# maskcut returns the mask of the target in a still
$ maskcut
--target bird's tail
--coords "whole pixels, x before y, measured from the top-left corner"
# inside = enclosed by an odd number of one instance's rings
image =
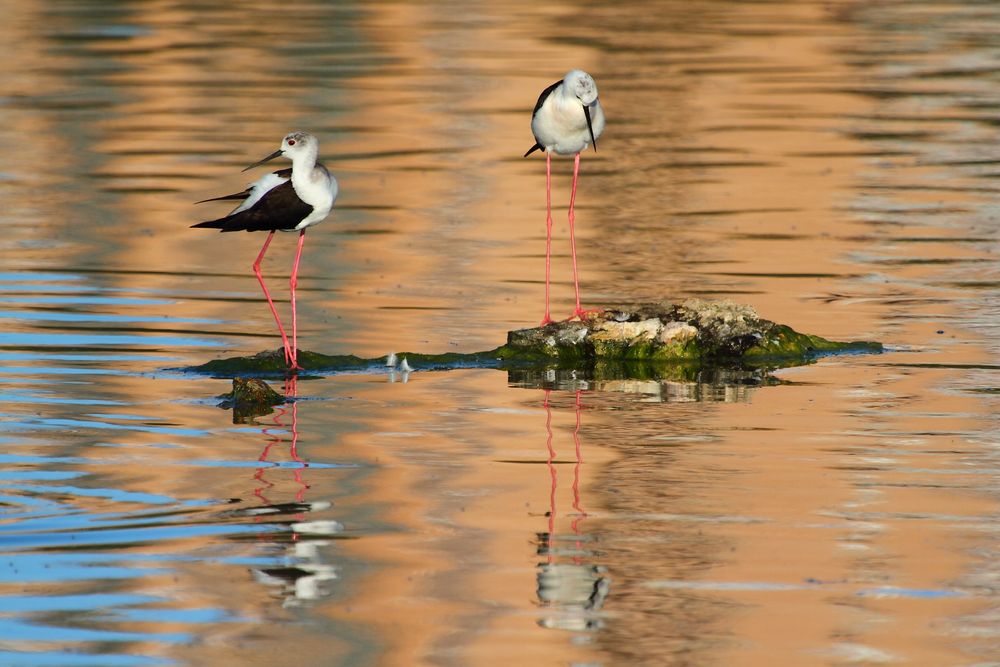
[[[524,155],[523,157],[527,157],[532,153],[537,150],[542,150],[544,153],[544,147],[540,143],[536,142]]]
[[[218,229],[226,231],[226,218],[223,218],[214,220],[202,222],[190,226],[193,228],[209,228]]]
[[[243,192],[201,200],[194,203],[198,204],[215,201],[241,200],[245,200],[249,195],[249,191],[243,191]]]

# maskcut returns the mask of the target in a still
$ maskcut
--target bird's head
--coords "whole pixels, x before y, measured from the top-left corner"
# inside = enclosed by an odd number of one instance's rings
[[[314,149],[318,146],[318,141],[314,136],[306,132],[301,131],[297,131],[288,134],[283,139],[281,149],[281,153],[286,157],[291,159],[294,155]]]
[[[591,113],[591,106],[596,103],[598,96],[597,86],[592,76],[581,70],[571,70],[565,77],[563,81],[563,88],[581,103],[587,126],[591,139],[591,144],[596,152],[597,144],[593,129]]]
[[[596,83],[591,75],[581,70],[572,70],[564,77],[564,85],[568,92],[579,100],[583,106],[589,106],[597,100],[598,96],[598,91]]]
[[[281,148],[259,161],[247,167],[243,172],[280,157],[285,157],[294,161],[296,156],[311,152],[315,153],[318,149],[318,140],[312,135],[306,132],[298,131],[287,134],[282,141]]]

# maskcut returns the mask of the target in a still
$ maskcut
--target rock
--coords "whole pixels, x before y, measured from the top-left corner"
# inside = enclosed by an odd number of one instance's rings
[[[275,405],[279,405],[287,401],[286,397],[273,389],[263,379],[236,377],[232,379],[232,391],[217,398],[221,399],[219,407],[225,409],[233,409],[233,423],[245,423],[250,419],[270,413]]]
[[[664,344],[683,343],[698,336],[698,328],[684,322],[671,321],[663,324],[659,337],[660,342]]]
[[[625,321],[619,321],[615,319],[605,320],[596,324],[592,330],[591,337],[610,340],[640,340],[653,341],[659,336],[664,324],[659,319],[651,318],[637,322]],[[577,341],[581,342],[585,336],[579,336]]]
[[[792,357],[800,357],[823,352],[879,352],[883,347],[877,343],[858,342],[842,343],[796,332],[789,327],[761,318],[751,306],[726,301],[712,302],[692,298],[679,305],[649,304],[607,310],[591,315],[581,322],[558,322],[540,327],[509,332],[507,345],[500,349],[504,359],[548,357],[561,363],[580,360],[713,361]]]
[[[282,347],[248,356],[231,357],[213,360],[197,366],[185,368],[180,370],[219,377],[285,377],[289,375]],[[367,359],[352,355],[330,355],[304,350],[298,350],[298,362],[305,370],[297,375],[324,374],[339,372],[386,372],[390,367],[386,366],[387,357],[383,356]],[[404,358],[411,370],[442,370],[467,367],[494,367],[498,365],[498,348],[484,352],[431,354],[404,352],[393,353],[399,365]]]
[[[433,354],[396,352],[397,359],[407,358],[410,367],[419,371],[474,367],[525,368],[559,368],[579,370],[595,377],[642,379],[678,375],[679,369],[712,368],[780,367],[807,363],[821,353],[881,353],[882,344],[874,342],[838,342],[799,332],[760,317],[752,307],[727,301],[713,302],[693,298],[680,304],[643,304],[588,314],[582,321],[555,322],[541,327],[509,331],[506,345],[485,352]],[[287,373],[281,348],[252,356],[216,360],[188,370],[224,377],[245,376],[281,376]],[[348,371],[385,372],[385,357],[366,359],[351,355],[327,355],[299,350],[298,360],[308,373],[328,373]]]
[[[673,308],[678,321],[685,322],[717,339],[728,338],[752,334],[760,330],[761,320],[754,309],[748,305],[735,303],[727,300],[714,302],[697,299],[690,299]]]

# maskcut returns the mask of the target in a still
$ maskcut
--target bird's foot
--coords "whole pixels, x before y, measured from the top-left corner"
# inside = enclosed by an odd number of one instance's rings
[[[539,327],[544,327],[555,322],[550,316],[547,312],[539,324]]]
[[[603,312],[603,310],[599,308],[593,309],[584,309],[578,306],[570,316],[564,321],[569,321],[578,318],[582,321],[589,319],[591,315]]]
[[[286,348],[285,353],[285,361],[289,371],[293,372],[305,370],[297,362],[297,354],[293,354],[290,348]]]

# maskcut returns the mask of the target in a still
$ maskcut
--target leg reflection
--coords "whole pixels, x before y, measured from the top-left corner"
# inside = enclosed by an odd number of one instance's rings
[[[571,516],[569,535],[559,536],[557,514],[558,476],[556,455],[553,445],[551,390],[545,389],[543,407],[546,412],[546,445],[548,453],[547,464],[550,480],[550,505],[547,520],[548,532],[539,536],[538,555],[545,558],[537,567],[536,592],[540,606],[545,610],[538,623],[543,627],[582,632],[595,630],[604,625],[598,613],[609,591],[610,583],[605,568],[594,563],[596,553],[587,547],[591,537],[582,533],[580,525],[587,515],[583,509],[579,484],[583,460],[580,441],[581,415],[583,408],[580,390],[575,395],[575,423],[572,433],[575,455],[572,495],[574,512]]]
[[[548,514],[548,530],[545,541],[545,550],[549,564],[554,563],[554,546],[552,542],[555,532],[556,500],[558,485],[558,474],[555,464],[555,452],[553,448],[553,432],[551,426],[552,416],[550,402],[549,404],[551,390],[545,389],[544,407],[546,411],[546,420],[545,424],[547,435],[546,445],[548,452],[547,467],[550,474],[550,506]]]
[[[260,484],[253,493],[263,503],[249,512],[257,522],[278,529],[261,533],[261,539],[270,543],[279,555],[272,566],[252,569],[255,580],[274,589],[285,607],[295,606],[327,596],[332,582],[338,579],[337,568],[325,562],[329,554],[323,549],[332,543],[331,536],[343,531],[343,525],[336,521],[311,519],[310,514],[331,508],[331,502],[305,500],[310,486],[303,477],[310,464],[298,453],[299,431],[297,392],[297,376],[286,379],[284,390],[287,402],[275,408],[272,419],[273,426],[265,426],[260,430],[268,440],[257,460],[263,464],[256,469],[253,479]],[[293,500],[275,501],[269,497],[276,494],[278,486],[266,478],[268,474],[278,474],[288,470],[292,472],[295,490]],[[273,450],[288,446],[287,457],[295,464],[272,462]]]
[[[309,487],[302,475],[309,464],[298,455],[298,405],[295,399],[297,395],[297,377],[293,376],[286,380],[284,390],[287,402],[276,407],[273,414],[272,422],[275,428],[263,427],[261,431],[268,441],[258,458],[259,462],[272,464],[257,468],[253,478],[263,485],[254,489],[254,495],[261,500],[265,508],[273,508],[275,512],[288,513],[289,503],[275,505],[264,493],[276,486],[266,478],[267,473],[275,468],[282,469],[281,464],[270,462],[272,448],[285,442],[284,435],[289,434],[289,456],[294,463],[302,464],[293,468],[292,476],[296,485],[295,504],[303,506],[308,512],[308,507],[305,503],[305,494]],[[290,418],[290,423],[286,428],[285,417]],[[301,520],[304,515],[298,514],[294,517]]]
[[[580,554],[583,550],[579,526],[580,521],[586,518],[586,513],[581,507],[579,483],[582,462],[581,447],[579,433],[581,425],[581,413],[582,409],[581,396],[582,391],[577,390],[575,400],[575,425],[572,433],[573,437],[575,453],[574,478],[572,487],[573,499],[573,508],[577,511],[570,525],[576,538],[575,544],[576,554],[573,561],[579,565],[582,560]]]

